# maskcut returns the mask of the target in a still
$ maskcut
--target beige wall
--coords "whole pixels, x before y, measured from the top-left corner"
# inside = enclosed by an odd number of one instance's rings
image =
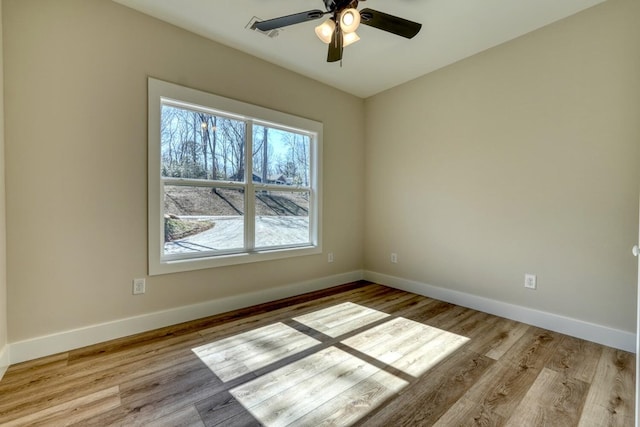
[[[362,100],[151,18],[107,0],[4,1],[6,104],[6,143],[9,342],[117,319],[361,269],[363,262],[363,243],[364,111]],[[131,296],[131,280],[147,274],[147,105],[147,75],[319,121],[324,122],[324,255],[147,278],[147,294],[135,297]],[[335,263],[326,263],[326,251],[335,253]]]
[[[2,31],[2,6],[0,3],[0,356],[8,343],[7,332],[7,312],[6,259],[6,233],[5,192],[5,159],[4,128],[4,101],[3,56]],[[2,370],[3,360],[0,358],[0,373]]]
[[[609,0],[604,4],[366,100],[365,269],[553,313],[627,331],[635,331],[636,263],[630,251],[638,236],[638,184],[640,176],[640,3],[636,0]],[[524,272],[538,274],[538,291],[523,289]],[[391,251],[398,252],[398,265],[388,262]]]
[[[365,268],[371,270],[630,331],[634,331],[636,267],[629,251],[637,236],[640,127],[640,32],[636,25],[640,3],[634,0],[615,0],[364,101],[105,0],[4,0],[8,323],[9,343],[103,322]],[[131,279],[147,275],[146,195],[146,79],[147,75],[324,122],[324,250],[335,252],[336,262],[328,265],[323,255],[148,278],[145,296],[131,296]],[[522,288],[524,272],[537,273],[540,287],[535,293]],[[390,251],[399,253],[399,264],[389,264]],[[0,341],[4,319],[0,311]],[[0,273],[0,309],[3,283]]]

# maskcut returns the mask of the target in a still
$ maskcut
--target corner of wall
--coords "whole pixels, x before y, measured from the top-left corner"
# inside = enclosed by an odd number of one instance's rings
[[[471,294],[452,290],[420,282],[380,273],[364,270],[364,279],[387,286],[425,296],[520,322],[600,344],[630,352],[635,352],[635,334],[633,333],[556,314],[533,309]]]
[[[9,352],[9,347],[8,345],[4,345],[0,351],[0,379],[1,381],[5,373],[9,366],[10,357]]]
[[[7,330],[7,309],[8,305],[7,300],[6,265],[6,231],[5,196],[5,183],[4,128],[4,63],[3,58],[4,52],[2,34],[2,4],[0,1],[0,380],[9,365],[9,352],[7,342],[8,331]]]

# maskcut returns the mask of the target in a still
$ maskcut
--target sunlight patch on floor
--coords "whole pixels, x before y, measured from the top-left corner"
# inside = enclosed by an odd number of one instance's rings
[[[342,343],[380,361],[415,377],[420,376],[466,343],[470,339],[431,326],[400,317],[384,323],[342,341]]]
[[[224,382],[266,367],[265,373],[230,390],[231,394],[262,424],[268,426],[303,425],[351,425],[408,385],[412,378],[418,378],[465,344],[468,338],[402,317],[393,317],[386,313],[350,302],[345,302],[291,319],[330,338],[323,338],[327,347],[285,365],[281,363],[268,369],[270,365],[322,343],[306,334],[282,323],[277,323],[238,334],[193,349],[194,353]]]
[[[192,350],[222,381],[228,381],[269,365],[321,343],[320,342],[297,330],[281,323],[269,325],[225,338],[193,349]]]
[[[388,314],[350,302],[346,302],[304,315],[293,318],[296,321],[334,338],[362,327],[389,316]]]
[[[231,394],[260,422],[268,426],[285,426],[295,422],[295,425],[304,425],[335,424],[346,425],[359,419],[381,403],[388,397],[405,387],[407,382],[335,347],[329,347],[231,390]]]

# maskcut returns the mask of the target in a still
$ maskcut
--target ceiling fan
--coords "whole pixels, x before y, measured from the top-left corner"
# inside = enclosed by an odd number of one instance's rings
[[[318,9],[297,13],[254,23],[251,28],[263,31],[268,31],[300,23],[318,19],[328,14],[332,16],[324,22],[315,28],[316,35],[325,43],[329,45],[327,57],[327,62],[341,61],[343,54],[343,48],[359,40],[356,30],[360,23],[410,39],[414,37],[420,30],[423,25],[405,19],[367,8],[358,11],[357,7],[360,0],[323,0],[326,11]]]

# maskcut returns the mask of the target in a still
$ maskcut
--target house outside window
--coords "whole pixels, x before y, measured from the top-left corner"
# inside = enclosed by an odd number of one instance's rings
[[[322,124],[317,122],[149,78],[149,274],[159,274],[321,253],[320,203],[320,171]]]

